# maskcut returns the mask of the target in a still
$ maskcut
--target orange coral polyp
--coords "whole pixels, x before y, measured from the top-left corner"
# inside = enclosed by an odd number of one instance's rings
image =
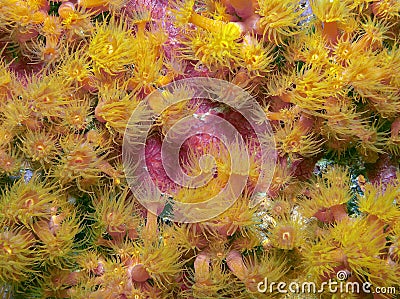
[[[335,44],[336,44],[339,37],[339,30],[338,25],[336,21],[332,21],[334,22],[324,22],[323,25],[323,34],[327,40],[329,42],[334,45]]]
[[[104,72],[110,75],[115,75],[125,70],[125,66],[133,64],[135,55],[135,48],[131,46],[135,42],[131,31],[127,27],[123,20],[116,21],[111,19],[109,27],[104,24],[98,25],[96,33],[93,35],[88,48],[88,53],[94,64],[93,68],[96,73]]]
[[[78,0],[78,5],[85,8],[94,8],[105,7],[111,2],[108,0]]]
[[[228,23],[221,21],[211,19],[203,16],[195,12],[193,12],[189,18],[189,22],[193,23],[193,24],[202,28],[209,31],[213,31],[214,32],[219,30],[217,29],[225,26],[229,26],[233,28],[236,28],[237,31],[241,33],[242,32],[242,28],[239,24],[232,22]]]
[[[86,168],[89,164],[95,160],[95,156],[94,154],[89,152],[82,149],[75,152],[70,153],[67,157],[67,161],[68,166],[75,171],[82,169],[82,170]]]
[[[58,11],[59,16],[63,19],[68,18],[71,13],[75,12],[75,7],[73,3],[68,1],[66,2],[64,2],[59,6]]]

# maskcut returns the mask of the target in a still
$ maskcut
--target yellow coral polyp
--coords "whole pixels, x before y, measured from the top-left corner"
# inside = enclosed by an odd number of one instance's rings
[[[156,121],[157,125],[161,126],[161,131],[163,135],[166,135],[171,128],[177,122],[184,117],[191,115],[195,112],[195,108],[188,105],[187,101],[182,101],[178,103],[170,106],[165,109],[160,109],[160,114]],[[158,109],[162,107],[160,107],[153,107]]]
[[[30,232],[22,230],[7,230],[2,228],[0,232],[0,280],[2,283],[7,282],[16,282],[28,279],[26,274],[35,272],[33,268],[37,261],[34,257],[31,247],[34,241]]]
[[[378,154],[384,152],[383,147],[385,146],[387,139],[386,132],[378,132],[376,126],[372,124],[369,128],[364,128],[356,133],[355,131],[357,137],[359,138],[358,144],[356,146],[357,151],[363,156],[366,161],[374,163],[378,158]]]
[[[310,200],[306,199],[300,203],[303,215],[307,217],[313,217],[318,211],[331,208],[335,208],[348,202],[351,198],[350,188],[348,188],[349,176],[348,170],[342,167],[329,167],[326,173],[322,173],[322,177],[316,179],[309,187],[309,194]],[[342,211],[338,210],[339,214]],[[340,218],[340,215],[336,216]]]
[[[390,32],[390,30],[393,25],[388,22],[389,21],[384,20],[380,20],[376,18],[367,17],[361,25],[363,32],[361,39],[357,42],[363,44],[366,49],[373,49],[371,50],[381,49],[383,45],[383,41],[394,37],[393,32]]]
[[[386,233],[381,228],[380,224],[376,222],[371,222],[364,218],[342,221],[330,229],[323,237],[320,244],[311,245],[311,250],[305,253],[306,259],[306,264],[309,264],[309,268],[314,275],[317,273],[322,276],[333,272],[333,266],[343,266],[359,279],[370,281],[376,285],[389,285],[397,281],[396,274],[396,267],[379,258],[381,254],[387,247],[385,237]]]
[[[85,129],[93,118],[94,117],[90,116],[92,109],[90,105],[90,102],[88,98],[84,98],[80,100],[73,98],[70,103],[65,106],[65,110],[62,115],[63,120],[62,123],[65,127],[69,128],[72,131],[80,131]]]
[[[397,223],[400,219],[400,211],[399,207],[395,203],[400,197],[400,190],[399,185],[395,183],[391,183],[386,186],[386,190],[382,190],[379,186],[368,183],[365,187],[364,195],[360,195],[358,201],[359,208],[362,212],[375,217],[388,224]]]
[[[326,97],[332,96],[336,92],[332,88],[331,81],[328,80],[336,78],[331,74],[329,69],[325,69],[315,66],[305,65],[298,73],[296,78],[294,80],[295,88],[286,92],[290,96],[288,100],[292,103],[298,105],[300,108],[305,109],[311,114],[324,109],[324,105],[326,102]]]
[[[259,223],[256,219],[254,219],[253,215],[257,209],[257,207],[250,208],[250,204],[249,195],[245,191],[244,195],[237,199],[231,207],[230,207],[223,213],[214,219],[209,220],[212,222],[211,227],[216,227],[220,233],[224,235],[230,236],[234,235],[236,231],[241,231],[242,235],[246,235],[246,231],[253,226]]]
[[[27,131],[25,135],[21,137],[22,145],[21,149],[28,157],[32,159],[32,161],[37,161],[41,163],[49,163],[55,158],[56,150],[56,142],[54,136],[46,132]]]
[[[164,29],[160,26],[150,26],[150,30],[146,30],[146,20],[137,24],[138,27],[134,39],[134,44],[132,44],[132,48],[134,48],[135,54],[132,67],[130,68],[129,77],[126,83],[127,88],[136,93],[144,92],[145,94],[149,94],[162,84],[166,78],[166,83],[169,83],[168,78],[169,76],[162,73],[166,71],[167,65],[167,60],[162,49],[163,44],[167,41],[167,35]],[[169,80],[173,79],[175,77],[172,75]],[[138,20],[134,20],[135,23]]]
[[[269,188],[269,192],[271,197],[276,197],[277,193],[283,190],[292,182],[293,178],[291,171],[287,165],[283,165],[279,162],[274,169],[274,174]]]
[[[137,60],[133,69],[132,73],[132,77],[127,81],[127,85],[129,89],[133,90],[134,92],[138,92],[142,90],[147,94],[148,94],[155,90],[155,88],[158,84],[158,80],[161,80],[161,71],[164,63],[162,57],[159,57],[158,52],[153,51],[146,54],[149,56],[144,56],[142,61]]]
[[[309,157],[314,155],[318,153],[322,150],[322,140],[319,140],[317,136],[313,133],[309,133],[305,132],[298,126],[291,126],[287,125],[277,131],[275,136],[277,144],[278,149],[282,155],[287,154],[290,158],[294,160],[298,159],[302,157]]]
[[[132,46],[135,42],[126,22],[122,20],[118,21],[111,19],[109,25],[105,24],[96,24],[96,30],[90,41],[88,49],[88,54],[93,62],[93,68],[96,73],[104,72],[110,75],[115,75],[125,70],[125,67],[131,65],[135,56],[135,52]]]
[[[220,28],[226,26],[230,26],[241,32],[242,30],[241,25],[231,22],[226,23],[226,22],[219,20],[212,19],[204,16],[198,13],[194,10],[195,0],[174,0],[170,6],[170,11],[173,16],[175,21],[178,26],[183,26],[191,23],[205,30],[216,33],[220,31]]]
[[[295,9],[299,6],[297,1],[289,0],[282,1],[278,0],[257,0],[259,8],[255,11],[261,17],[257,24],[258,31],[261,32],[268,41],[278,44],[282,44],[285,38],[298,34],[300,31],[299,23],[301,20],[301,9]]]
[[[59,14],[61,19],[61,23],[64,29],[66,30],[67,40],[73,42],[77,40],[77,37],[79,37],[78,40],[89,36],[95,26],[90,22],[90,18],[95,14],[92,12],[88,12],[83,9],[79,9],[75,10],[75,8],[72,9],[73,5],[66,5],[70,2],[66,2],[64,8],[63,6],[64,4],[61,5],[59,9]]]
[[[190,279],[193,280],[192,292],[193,296],[201,298],[214,298],[223,294],[227,296],[233,295],[233,291],[229,289],[229,285],[230,277],[225,273],[221,270],[221,265],[222,266],[220,262],[214,261],[210,264],[210,263],[207,259],[206,261],[202,261],[200,265],[196,267],[196,271],[192,273]]]
[[[63,29],[61,25],[61,21],[59,17],[51,16],[47,16],[44,20],[43,24],[42,29],[43,34],[47,37],[51,36],[55,36],[59,37],[61,34]]]
[[[265,279],[268,281],[280,281],[288,271],[287,268],[288,262],[285,258],[285,256],[280,256],[273,253],[264,252],[259,256],[254,253],[247,255],[243,258],[245,266],[247,270],[247,274],[243,281],[246,287],[247,295],[255,294],[259,293],[257,289],[261,282]],[[274,289],[272,293],[277,293]]]
[[[26,54],[32,62],[39,64],[43,62],[49,65],[54,65],[55,62],[60,58],[60,54],[62,51],[60,47],[59,41],[57,36],[47,36],[46,42],[36,41],[32,42],[30,46],[27,46]]]
[[[328,140],[328,143],[336,143],[341,142],[340,146],[334,149],[339,153],[346,150],[346,144],[357,139],[356,133],[364,131],[364,127],[368,125],[368,120],[364,118],[363,113],[356,112],[356,108],[349,104],[348,99],[337,99],[326,105],[326,111],[322,117],[326,119],[323,124],[321,131],[322,135]]]
[[[15,149],[8,150],[8,149],[0,147],[0,174],[7,174],[12,175],[17,173],[21,167],[22,163],[20,155]]]
[[[17,223],[22,224],[28,227],[36,221],[49,217],[49,212],[53,205],[60,201],[60,193],[52,186],[48,182],[44,183],[39,181],[38,176],[36,176],[27,183],[22,179],[18,180],[16,184],[11,187],[6,189],[7,195],[3,194],[4,205],[0,209],[3,217],[0,217],[0,225],[4,224],[9,225],[13,223]]]
[[[77,50],[72,53],[68,53],[69,49],[65,48],[60,54],[62,57],[62,63],[58,66],[59,73],[64,80],[73,86],[88,86],[91,77],[93,77],[93,73],[91,69],[90,59],[86,52]]]
[[[12,1],[11,3],[7,3],[3,8],[3,12],[10,22],[16,22],[20,26],[24,27],[33,25],[37,25],[43,23],[46,17],[45,11],[40,11],[30,6],[27,2],[19,1]]]
[[[160,288],[164,288],[171,283],[173,283],[180,273],[183,263],[180,259],[182,253],[177,250],[177,243],[172,239],[171,242],[153,242],[150,244],[144,244],[144,246],[139,246],[139,244],[135,244],[138,254],[141,258],[143,265],[147,272],[154,281],[155,285]]]
[[[200,203],[205,202],[210,199],[219,194],[223,188],[226,183],[220,179],[215,179],[210,181],[205,185],[200,187],[194,188],[182,188],[174,194],[174,200],[184,203]]]
[[[210,8],[210,12],[209,15],[213,20],[220,21],[228,22],[232,20],[232,15],[229,14],[227,10],[226,5],[221,1],[207,1],[206,5]]]
[[[95,183],[102,175],[101,163],[105,158],[100,156],[100,150],[92,146],[84,137],[79,135],[75,136],[71,134],[60,140],[60,144],[63,151],[57,159],[58,160],[58,164],[50,170],[50,176],[58,179],[60,184],[64,186],[76,181],[79,187],[80,188],[84,188],[83,184],[88,183],[89,185]]]
[[[136,208],[131,196],[129,196],[127,189],[123,190],[120,192],[114,190],[102,190],[93,195],[93,206],[95,210],[89,217],[95,221],[94,225],[95,231],[100,237],[109,234],[115,239],[118,237],[123,238],[127,234],[129,230],[136,230],[139,225],[139,219],[137,215],[135,215]]]
[[[295,60],[300,60],[306,63],[317,67],[321,67],[329,63],[328,53],[326,50],[325,42],[322,35],[318,32],[314,33],[310,33],[300,37],[294,41],[293,45],[290,45],[290,50],[293,51],[293,55]]]
[[[249,71],[252,75],[261,76],[271,71],[270,66],[273,61],[275,57],[272,53],[274,49],[274,45],[269,45],[265,46],[262,41],[258,41],[256,37],[252,36],[246,36],[243,43],[242,47],[240,51],[240,56],[241,60],[239,64]]]
[[[86,9],[100,9],[104,8],[108,9],[112,11],[118,11],[127,4],[128,0],[78,0],[78,6],[79,6]]]
[[[310,3],[313,12],[320,21],[323,22],[323,33],[328,42],[335,44],[339,36],[339,23],[345,23],[347,19],[351,16],[350,1],[330,0],[311,0]]]
[[[79,2],[78,0],[78,5],[83,7],[86,8],[96,8],[104,6],[106,6],[112,1],[104,0],[80,0]]]
[[[195,1],[193,0],[186,0],[188,1],[183,0],[179,0],[171,3],[170,11],[178,25],[185,25],[188,23],[193,12],[193,8]]]
[[[381,0],[376,2],[371,5],[373,13],[378,17],[381,18],[387,19],[394,18],[398,18],[399,16],[400,4],[398,1],[394,0]]]
[[[207,31],[203,29],[198,29],[188,33],[187,41],[184,42],[187,47],[183,48],[184,53],[184,57],[197,60],[210,69],[216,68],[217,69],[221,69],[225,68],[232,69],[237,62],[240,51],[240,46],[239,39],[241,38],[241,34],[237,27],[231,24],[227,24],[220,27],[214,31]]]
[[[392,77],[389,66],[380,64],[376,59],[371,59],[372,53],[368,52],[363,55],[350,60],[348,67],[344,70],[343,75],[345,82],[354,87],[354,88],[362,97],[369,97],[373,99],[378,99],[382,96],[379,95],[380,92],[394,92],[398,89],[394,86],[383,83]]]
[[[71,89],[67,82],[65,82],[61,76],[48,76],[44,75],[42,78],[34,77],[28,79],[29,85],[23,90],[22,95],[23,99],[28,102],[32,113],[36,113],[43,117],[57,117],[60,113],[67,102]]]
[[[310,0],[310,4],[314,14],[322,21],[326,23],[338,22],[342,22],[346,20],[350,15],[351,11],[350,10],[350,1],[328,0]]]
[[[107,127],[111,130],[114,130],[122,135],[124,133],[132,112],[135,109],[139,102],[133,93],[128,94],[128,93],[118,91],[117,89],[107,90],[100,92],[100,101],[97,106],[95,110],[95,115],[101,122],[105,122]]]
[[[14,80],[13,75],[9,70],[6,63],[1,58],[0,61],[0,96],[5,97],[8,95],[11,90],[12,84]],[[0,54],[2,54],[4,50],[0,50]],[[2,105],[4,104],[0,104],[0,108]]]
[[[362,48],[351,42],[352,41],[348,38],[340,38],[336,44],[333,52],[337,61],[343,63],[343,64],[347,63],[348,60],[353,58],[355,57],[362,52]]]
[[[43,220],[36,222],[33,226],[33,230],[37,236],[41,243],[39,250],[39,254],[50,263],[56,265],[61,268],[71,263],[73,256],[77,252],[75,248],[77,244],[74,243],[74,239],[81,229],[80,224],[75,212],[71,211],[68,215],[62,214],[54,215],[53,221],[57,221],[56,227],[49,225],[49,221]],[[56,220],[57,218],[61,219]]]
[[[306,225],[302,223],[297,219],[285,219],[281,220],[271,229],[269,237],[272,244],[277,248],[288,250],[292,250],[301,246],[303,242],[304,238],[306,238]]]

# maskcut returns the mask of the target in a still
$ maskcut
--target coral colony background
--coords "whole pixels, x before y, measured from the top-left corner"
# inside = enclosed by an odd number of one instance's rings
[[[0,297],[7,298],[396,298],[400,291],[400,75],[400,0],[316,0],[300,3],[296,0],[87,0],[51,2],[44,0],[0,0]],[[334,285],[371,286],[367,289],[320,287]],[[305,283],[313,283],[318,290],[295,288]]]

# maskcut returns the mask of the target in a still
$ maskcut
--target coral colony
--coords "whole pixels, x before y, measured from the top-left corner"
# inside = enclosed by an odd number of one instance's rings
[[[396,298],[400,293],[400,33],[400,0],[311,0],[302,4],[297,0],[128,0],[0,0],[0,298],[131,298]],[[151,180],[143,180],[142,173],[147,173]],[[207,200],[218,198],[212,206]],[[261,131],[262,123],[270,129]]]

